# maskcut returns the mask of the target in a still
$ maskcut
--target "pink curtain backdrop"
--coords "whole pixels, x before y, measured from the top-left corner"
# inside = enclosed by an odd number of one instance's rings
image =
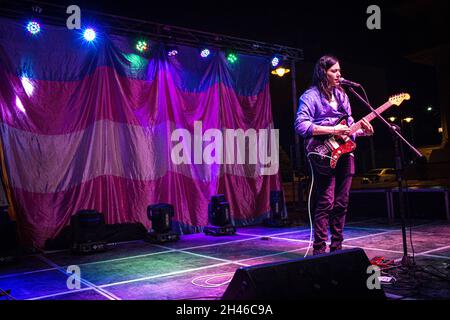
[[[230,202],[233,219],[237,225],[256,223],[266,216],[269,209],[270,190],[280,189],[279,174],[261,176],[259,165],[173,164],[170,154],[175,142],[171,142],[172,130],[183,127],[193,133],[194,121],[202,121],[202,129],[269,129],[273,127],[269,89],[269,59],[241,54],[236,64],[230,64],[222,53],[216,52],[206,59],[201,58],[196,48],[179,47],[177,57],[167,57],[163,46],[153,43],[151,51],[144,55],[138,55],[130,38],[100,34],[95,44],[85,44],[76,31],[43,25],[40,35],[32,36],[19,23],[0,18],[0,97],[1,119],[0,130],[8,177],[11,185],[22,241],[41,248],[47,239],[55,237],[69,222],[71,216],[81,209],[95,209],[104,213],[108,223],[140,222],[149,227],[146,211],[148,205],[163,202],[175,205],[175,227],[182,233],[198,232],[208,223],[207,206],[212,195],[223,192]]]

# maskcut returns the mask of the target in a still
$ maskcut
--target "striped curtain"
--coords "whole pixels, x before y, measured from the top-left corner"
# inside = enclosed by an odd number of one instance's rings
[[[8,19],[0,19],[0,103],[1,117],[0,132],[6,174],[23,242],[41,248],[47,239],[55,237],[69,222],[71,216],[81,209],[95,209],[104,213],[107,223],[140,222],[149,227],[146,209],[148,205],[161,202],[174,204],[175,210],[174,225],[182,233],[199,232],[208,222],[207,206],[211,196],[223,192],[229,201],[234,222],[238,225],[252,224],[263,218],[269,210],[270,189],[280,189],[279,174],[261,175],[259,164],[174,164],[171,158],[171,151],[175,143],[170,139],[174,130],[180,127],[194,134],[194,123],[201,120],[203,132],[209,129],[273,129],[269,88],[269,59],[242,54],[234,65],[229,63],[223,53],[213,50],[209,57],[201,58],[197,49],[184,46],[178,47],[178,55],[169,58],[161,44],[152,43],[149,53],[140,55],[135,51],[133,39],[99,33],[94,43],[84,42],[77,31],[55,26],[42,25],[40,34],[32,36],[19,23]]]

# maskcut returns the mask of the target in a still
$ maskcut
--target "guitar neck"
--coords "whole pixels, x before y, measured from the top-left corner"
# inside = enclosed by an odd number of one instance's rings
[[[379,114],[380,114],[385,111],[392,106],[392,102],[388,101],[376,109],[374,110]],[[350,135],[353,134],[360,129],[361,129],[361,125],[362,119],[357,122],[353,124],[350,128]],[[373,120],[376,116],[377,115],[373,112],[372,112],[369,114],[362,118],[365,119],[369,122]]]

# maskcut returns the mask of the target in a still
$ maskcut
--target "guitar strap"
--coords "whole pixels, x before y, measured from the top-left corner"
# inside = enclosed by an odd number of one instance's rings
[[[336,94],[337,89],[335,89],[335,96],[338,101],[338,104],[337,111],[342,114],[343,117],[344,115],[347,120],[349,116],[349,115],[346,111],[344,107],[344,101],[342,101],[343,95],[344,94]]]

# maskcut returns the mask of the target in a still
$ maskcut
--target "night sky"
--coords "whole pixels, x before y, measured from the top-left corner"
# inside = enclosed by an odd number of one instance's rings
[[[445,43],[449,43],[448,25],[450,8],[449,1],[427,1],[423,0],[378,2],[358,1],[282,1],[265,2],[231,1],[111,1],[47,1],[64,5],[77,4],[83,9],[153,21],[166,24],[300,48],[304,50],[305,60],[297,64],[297,91],[298,97],[310,85],[312,68],[316,60],[323,54],[332,53],[340,59],[344,77],[363,84],[374,107],[381,105],[393,94],[408,91],[413,99],[384,114],[387,117],[393,115],[400,117],[414,116],[413,126],[404,127],[405,135],[417,146],[437,144],[441,142],[438,95],[435,70],[432,66],[414,63],[407,58],[410,54]],[[291,79],[289,75],[282,78],[271,77],[272,108],[276,127],[282,128],[280,132],[281,146],[287,154],[294,140]],[[392,145],[388,132],[378,120],[374,120],[375,134],[376,167],[393,166]],[[378,4],[381,9],[381,30],[370,30],[365,26],[369,14],[365,13],[370,4]],[[358,146],[358,172],[372,168],[368,155],[369,141],[361,141]],[[356,120],[368,113],[366,107],[351,97],[353,112]],[[433,112],[426,111],[427,106],[433,106]]]

